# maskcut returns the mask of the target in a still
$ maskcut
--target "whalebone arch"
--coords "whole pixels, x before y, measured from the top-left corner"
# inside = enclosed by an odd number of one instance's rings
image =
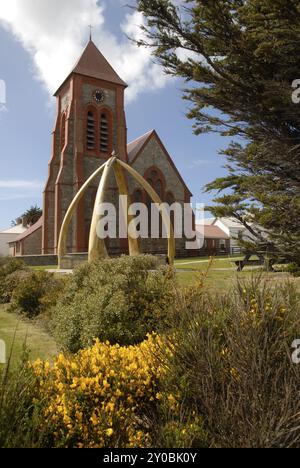
[[[125,171],[129,173],[139,184],[146,192],[154,203],[161,205],[161,214],[163,223],[169,236],[168,237],[168,263],[173,265],[175,254],[175,245],[174,232],[170,216],[161,199],[152,186],[137,171],[127,164],[113,155],[108,161],[97,169],[84,184],[78,192],[71,203],[63,221],[60,233],[58,247],[58,259],[59,269],[61,266],[63,257],[67,254],[67,250],[66,246],[69,227],[76,210],[80,202],[93,182],[101,175],[94,206],[89,238],[88,261],[90,262],[109,257],[104,240],[99,238],[97,234],[97,225],[101,218],[98,210],[98,206],[104,203],[110,174],[113,170],[115,176],[120,196],[127,196],[127,200],[129,200],[128,190],[125,175]],[[128,231],[129,256],[137,256],[141,254],[136,236],[132,237]],[[122,206],[124,216],[128,221],[127,226],[133,217],[128,215],[128,206]]]

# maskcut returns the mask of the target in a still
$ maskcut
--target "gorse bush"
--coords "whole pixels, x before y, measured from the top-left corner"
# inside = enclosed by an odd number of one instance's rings
[[[36,401],[42,402],[44,419],[43,426],[47,428],[49,446],[61,448],[145,447],[151,444],[150,428],[147,415],[155,411],[155,407],[160,398],[157,388],[157,384],[161,370],[157,366],[154,360],[154,356],[159,350],[158,344],[160,340],[157,336],[149,336],[147,340],[141,344],[134,347],[123,348],[118,345],[112,346],[98,342],[90,349],[82,351],[70,357],[59,355],[52,367],[48,362],[37,361],[32,367],[37,378],[35,393]]]
[[[144,340],[147,334],[156,331],[163,330],[168,322],[168,315],[174,293],[174,276],[165,268],[157,269],[157,261],[155,257],[148,256],[131,258],[125,257],[101,261],[79,267],[70,280],[62,298],[58,301],[57,306],[53,309],[51,321],[53,333],[59,345],[65,350],[76,352],[80,349],[91,346],[96,338],[104,342],[108,340],[113,344],[127,345],[136,344]]]
[[[13,290],[11,301],[11,309],[20,312],[29,318],[34,318],[51,306],[55,305],[65,286],[65,282],[60,279],[55,278],[53,275],[42,271],[38,271],[36,272],[31,272],[26,274]]]
[[[298,368],[291,361],[292,343],[300,334],[300,299],[299,294],[290,283],[279,285],[273,288],[262,281],[253,279],[250,283],[239,284],[235,292],[217,297],[196,288],[183,292],[178,290],[173,321],[177,331],[174,339],[169,340],[169,348],[174,351],[168,365],[169,371],[168,376],[163,382],[165,392],[175,394],[182,413],[192,420],[202,419],[210,447],[300,447],[300,401],[299,397],[300,375]],[[158,423],[158,429],[172,422],[172,416],[161,421],[153,421],[153,426]],[[164,431],[158,431],[159,436],[156,445],[164,446],[166,439]]]

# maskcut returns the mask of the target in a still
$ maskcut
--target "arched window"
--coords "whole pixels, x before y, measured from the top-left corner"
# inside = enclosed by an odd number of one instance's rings
[[[94,111],[90,110],[87,113],[87,125],[86,140],[86,144],[87,150],[91,151],[95,150],[95,116]]]
[[[163,174],[158,168],[152,167],[147,170],[144,176],[147,181],[152,187],[156,192],[162,201],[164,201],[165,195],[165,179]]]
[[[61,121],[61,151],[62,151],[65,145],[66,141],[66,116],[65,112],[62,116]]]
[[[175,202],[175,198],[172,192],[168,192],[166,195],[166,203],[170,206],[172,206]],[[175,216],[173,210],[170,215],[171,218],[171,222],[174,229],[175,226]]]
[[[110,122],[108,112],[104,111],[101,111],[100,116],[100,148],[99,148],[101,153],[109,153],[110,151],[110,142],[111,138],[110,131],[111,133]]]
[[[154,188],[156,192],[160,198],[161,199],[163,199],[163,184],[161,180],[159,179],[158,179],[155,181]]]
[[[152,187],[160,198],[163,203],[165,196],[165,179],[163,173],[156,167],[150,167],[146,172],[144,176],[147,181]],[[152,222],[151,209],[152,201],[148,195],[146,198],[146,204],[148,209],[149,221],[149,235],[151,232],[151,226]],[[160,215],[159,224],[159,237],[162,237],[162,218]]]

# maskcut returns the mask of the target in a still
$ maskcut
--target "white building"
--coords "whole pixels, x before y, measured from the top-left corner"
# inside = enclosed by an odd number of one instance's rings
[[[213,223],[213,225],[217,226],[221,229],[227,234],[230,239],[230,243],[231,253],[239,252],[241,249],[238,242],[240,240],[249,241],[253,241],[256,239],[253,235],[249,230],[245,228],[245,226],[235,218],[216,218]]]
[[[24,233],[27,229],[27,227],[24,227],[22,223],[18,225],[10,228],[6,230],[0,232],[0,256],[8,256],[9,254],[9,242],[13,242],[17,239],[19,235]]]

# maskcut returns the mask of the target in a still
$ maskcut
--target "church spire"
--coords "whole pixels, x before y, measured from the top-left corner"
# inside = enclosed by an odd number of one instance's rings
[[[64,82],[59,88],[55,94],[56,95],[68,78],[73,74],[77,74],[97,79],[126,87],[127,85],[119,76],[93,42],[91,38],[83,52],[80,58],[73,69]]]

